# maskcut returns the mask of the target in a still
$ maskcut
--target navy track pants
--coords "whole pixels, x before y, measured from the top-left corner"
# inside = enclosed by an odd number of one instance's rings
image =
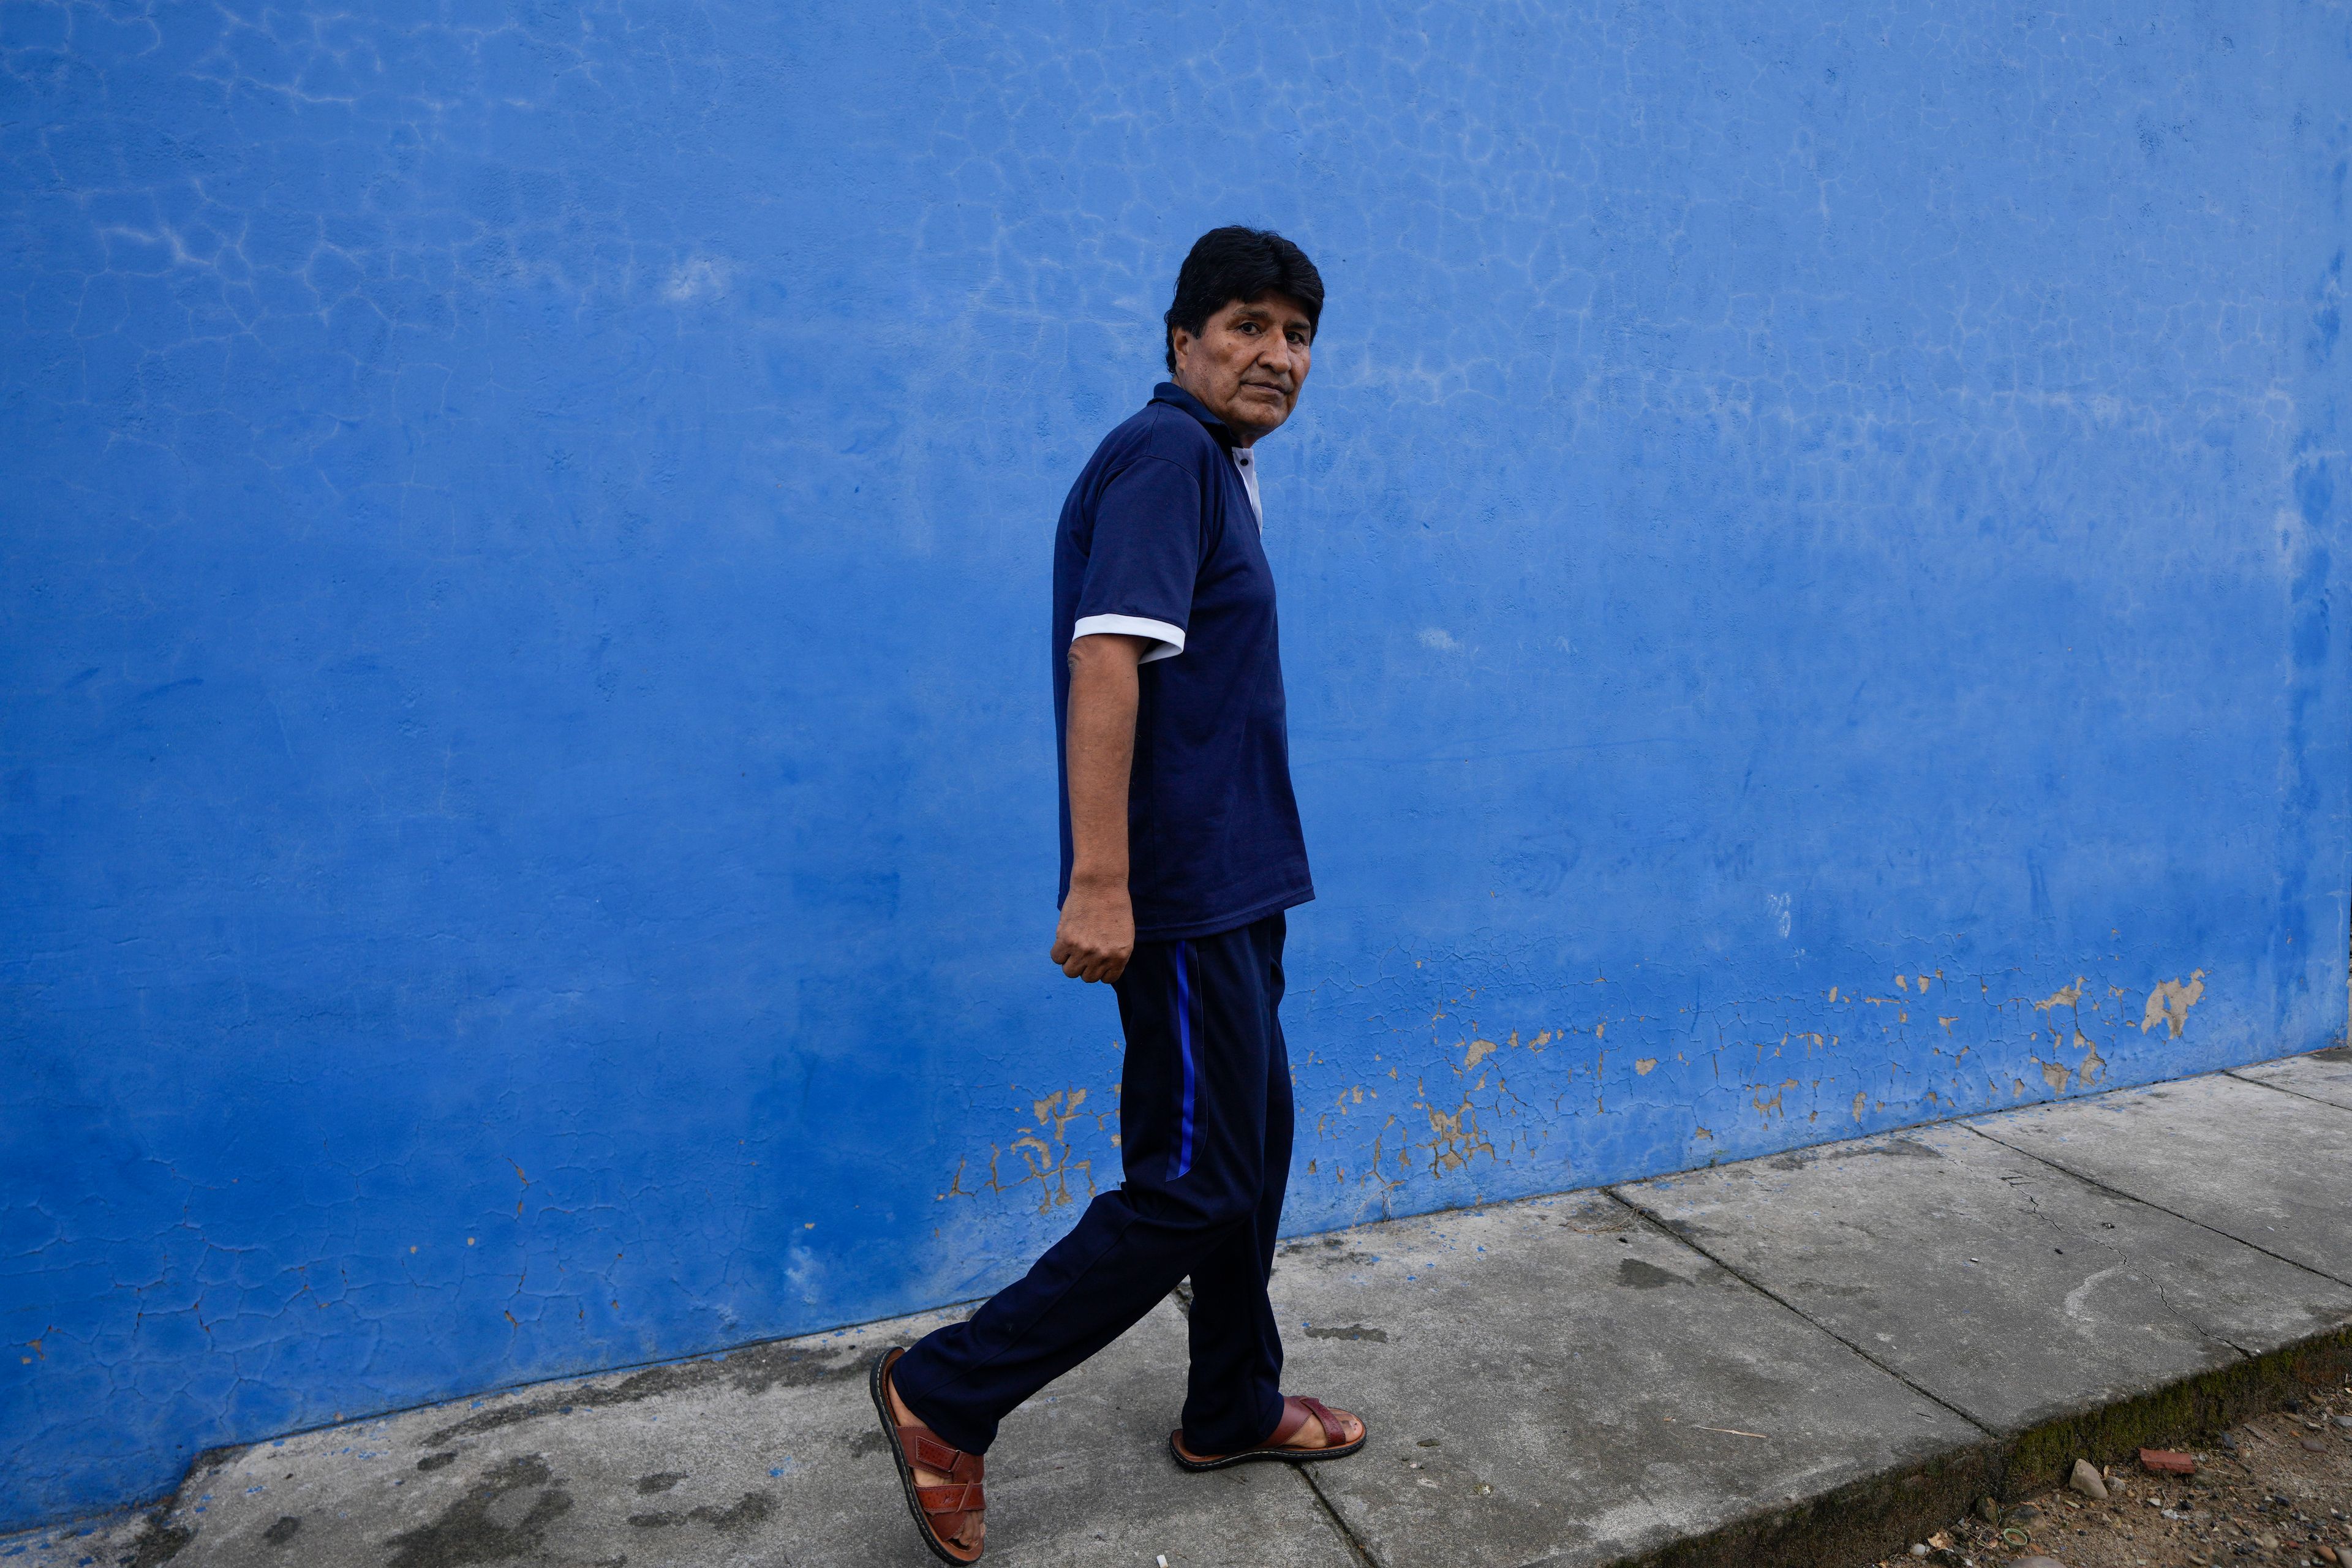
[[[967,1321],[934,1331],[896,1363],[894,1384],[906,1405],[948,1444],[976,1454],[991,1447],[1001,1418],[1045,1384],[1104,1347],[1143,1316],[1189,1274],[1192,1282],[1188,1394],[1181,1418],[1187,1446],[1197,1453],[1225,1453],[1265,1441],[1280,1419],[1282,1346],[1266,1290],[1293,1147],[1293,1102],[1286,1054],[1278,1021],[1286,921],[1279,912],[1240,929],[1194,939],[1140,944],[1116,987],[1126,1039],[1119,1117],[1125,1183],[1094,1197],[1075,1228]]]

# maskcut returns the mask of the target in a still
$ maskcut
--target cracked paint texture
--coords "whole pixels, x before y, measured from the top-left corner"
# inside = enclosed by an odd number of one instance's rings
[[[1116,1016],[1047,967],[1055,833],[1045,617],[1052,520],[1092,444],[1149,392],[1173,267],[1201,229],[1236,219],[1280,226],[1318,257],[1331,293],[1307,399],[1262,457],[1301,798],[1321,900],[1293,916],[1287,1017],[1300,1113],[1294,1229],[1652,1173],[2315,1047],[2343,1029],[2351,730],[2343,620],[2349,15],[2345,4],[1298,5],[1247,15],[1209,7],[390,5],[360,10],[16,0],[1,7],[0,472],[0,1527],[160,1493],[200,1448],[519,1381],[682,1354],[972,1297],[1001,1284],[1118,1174]]]

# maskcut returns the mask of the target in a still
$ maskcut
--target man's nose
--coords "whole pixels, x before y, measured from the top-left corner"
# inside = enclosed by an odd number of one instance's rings
[[[1261,345],[1257,362],[1263,369],[1281,374],[1286,381],[1294,373],[1294,349],[1281,334],[1269,334]]]

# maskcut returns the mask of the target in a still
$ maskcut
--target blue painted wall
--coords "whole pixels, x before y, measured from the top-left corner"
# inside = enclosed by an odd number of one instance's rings
[[[1290,1026],[1303,1116],[1290,1223],[1297,1229],[1621,1177],[2315,1047],[2343,1028],[2352,703],[2345,633],[2348,347],[2342,342],[2352,16],[2343,3],[1853,4],[1066,7],[1045,5],[208,5],[15,3],[1,9],[0,728],[0,1522],[27,1522],[159,1491],[200,1447],[513,1381],[705,1350],[984,1293],[1115,1178],[1116,1015],[1047,967],[1055,842],[1045,623],[1049,528],[1069,477],[1157,376],[1157,318],[1189,240],[1223,220],[1277,224],[1318,258],[1332,300],[1301,415],[1263,449],[1302,798],[1322,900],[1295,918]]]

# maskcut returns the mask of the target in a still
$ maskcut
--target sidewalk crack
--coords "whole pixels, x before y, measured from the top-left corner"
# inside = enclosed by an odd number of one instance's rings
[[[1358,1568],[1384,1568],[1380,1560],[1351,1530],[1317,1480],[1312,1465],[1304,1464],[1288,1466],[1306,1485],[1330,1525],[1338,1533]]]
[[[1873,1353],[1869,1350],[1811,1316],[1791,1301],[1748,1276],[1687,1236],[1682,1234],[1659,1215],[1625,1195],[1615,1186],[1600,1189],[1610,1198],[1631,1210],[1670,1238],[1714,1264],[1753,1290],[1788,1310],[1848,1349],[1863,1360],[1987,1436],[1998,1440],[2001,1435],[1965,1409],[1942,1397]]]
[[[2137,1276],[2154,1290],[2167,1311],[2199,1338],[2231,1350],[2243,1357],[2250,1353],[2242,1346],[2196,1321],[2171,1300],[2162,1283],[2149,1271],[2138,1268],[2129,1252],[2116,1242],[2095,1233],[2069,1231],[2040,1208],[2038,1194],[2025,1188],[2021,1178],[2017,1184],[2032,1218],[2043,1225],[2050,1235],[2079,1246],[2094,1246],[2114,1258],[2117,1268],[2137,1270]],[[2058,1170],[2057,1174],[2074,1181],[2072,1173]],[[2107,1271],[2103,1270],[2090,1278],[2094,1280]],[[2089,1279],[2076,1293],[2088,1289]],[[2072,1303],[2075,1295],[2070,1294],[2066,1300]]]
[[[2352,1287],[2352,1278],[2335,1274],[2279,1253],[2249,1239],[2136,1194],[2116,1187],[2081,1170],[2059,1163],[2038,1151],[2000,1138],[1980,1126],[1966,1121],[1955,1123],[1996,1143],[2112,1196],[2156,1210],[2314,1276]]]
[[[2267,1089],[2316,1104],[2340,1110],[2346,1109],[2336,1103],[2285,1085],[2246,1076],[2241,1069],[2224,1068],[2219,1074],[2252,1086]]]

